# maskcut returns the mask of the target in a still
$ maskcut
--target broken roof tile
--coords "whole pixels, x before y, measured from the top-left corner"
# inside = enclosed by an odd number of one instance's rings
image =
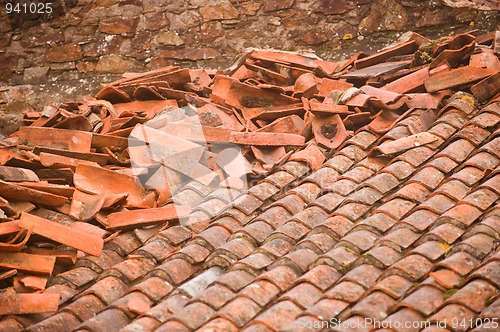
[[[437,319],[494,315],[495,306],[489,295],[499,287],[498,257],[492,253],[500,227],[497,222],[498,134],[498,101],[494,98],[499,60],[493,46],[481,45],[471,54],[477,38],[467,33],[434,43],[414,34],[408,41],[370,56],[357,55],[336,72],[338,64],[299,54],[254,50],[225,72],[168,67],[144,73],[125,73],[122,79],[105,85],[96,99],[50,106],[50,118],[37,112],[25,113],[25,127],[0,143],[0,171],[7,172],[0,183],[0,214],[8,219],[1,227],[0,264],[9,270],[1,276],[8,293],[42,287],[45,276],[50,286],[43,293],[61,296],[56,314],[7,315],[1,323],[39,330],[66,327],[77,329],[110,329],[205,330],[219,328],[257,330],[296,330],[299,322],[319,322],[336,316],[350,323],[366,317],[399,322],[428,320],[436,325]],[[231,142],[240,144],[244,165],[232,163]],[[424,51],[431,55],[431,64],[417,67],[418,58]],[[475,97],[490,104],[477,112]],[[30,225],[41,236],[26,236]],[[22,246],[28,247],[20,253],[4,251]],[[85,255],[67,246],[94,253],[100,256]],[[174,206],[181,209],[183,219],[171,211]],[[460,89],[474,94],[451,94]]]

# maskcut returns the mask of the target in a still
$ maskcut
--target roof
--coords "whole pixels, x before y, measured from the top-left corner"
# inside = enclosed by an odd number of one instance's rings
[[[10,197],[1,209],[12,206],[16,230],[35,234],[21,252],[53,262],[24,265],[3,275],[5,288],[0,298],[0,330],[61,331],[243,331],[367,330],[385,328],[396,331],[451,331],[492,328],[500,317],[500,200],[500,101],[495,37],[464,34],[440,43],[427,43],[419,36],[371,56],[359,55],[343,65],[308,60],[285,53],[256,52],[230,77],[209,71],[210,83],[200,87],[190,86],[200,97],[210,89],[212,106],[234,109],[245,129],[232,129],[226,139],[242,147],[246,161],[261,178],[241,190],[220,186],[214,191],[197,181],[181,185],[174,212],[158,187],[149,192],[140,191],[126,178],[123,155],[99,165],[59,161],[58,174],[32,166],[42,159],[41,151],[84,149],[83,155],[99,157],[89,150],[92,145],[98,150],[121,144],[120,134],[71,133],[79,142],[74,146],[54,130],[49,142],[63,144],[58,148],[46,146],[44,138],[51,130],[42,114],[28,114],[25,128],[46,129],[21,129],[16,138],[36,141],[34,147],[11,139],[16,155],[3,158],[5,165],[15,162],[61,184],[63,175],[70,174],[76,186],[68,195],[72,203],[56,199],[64,196],[60,186],[53,196],[36,197],[31,212],[23,212]],[[271,141],[257,129],[298,113],[304,127],[270,132],[287,135],[288,142],[274,147],[279,158],[261,158]],[[127,89],[122,80],[106,86],[100,94],[106,102],[89,100],[75,106],[92,106],[110,116]],[[282,102],[286,108],[247,107],[242,96],[256,96],[252,89],[258,89],[257,97]],[[175,90],[150,81],[147,96],[180,93],[185,81]],[[94,245],[60,235],[69,229],[86,235]],[[22,186],[4,178],[0,192],[5,196]],[[106,197],[99,199],[97,185],[105,186],[113,213],[102,208]],[[123,116],[132,129],[139,125],[142,112]],[[287,95],[288,83],[276,84],[283,77],[289,79],[293,71],[301,72]],[[50,275],[46,287],[29,284],[38,275]],[[235,124],[218,113],[224,130]],[[190,99],[201,108],[200,99],[183,94],[180,100]],[[148,211],[163,209],[158,222]],[[0,265],[5,267],[8,251],[1,251]],[[112,185],[101,184],[109,177],[120,178]],[[41,184],[33,195],[51,186]],[[216,173],[229,179],[232,175],[225,171]],[[74,214],[76,201],[83,212]],[[98,145],[96,141],[108,137],[106,144]],[[128,214],[139,211],[149,218]],[[187,216],[178,208],[188,206]],[[61,248],[46,243],[65,243]],[[137,79],[129,73],[124,79]]]

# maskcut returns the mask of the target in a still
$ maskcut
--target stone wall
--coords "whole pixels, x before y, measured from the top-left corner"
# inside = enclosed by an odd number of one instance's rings
[[[76,71],[83,73],[122,72],[126,70],[146,70],[181,61],[207,61],[214,66],[223,64],[246,48],[252,47],[290,50],[309,49],[327,57],[344,46],[365,43],[363,37],[395,31],[412,30],[443,25],[459,24],[468,25],[487,24],[486,29],[496,28],[496,12],[459,8],[451,10],[440,0],[322,0],[316,1],[296,0],[114,0],[65,0],[53,2],[55,9],[52,15],[57,17],[52,20],[47,15],[39,17],[16,13],[6,16],[3,4],[0,22],[0,77],[5,80],[30,82],[65,71]],[[24,0],[2,0],[6,2],[18,2]]]

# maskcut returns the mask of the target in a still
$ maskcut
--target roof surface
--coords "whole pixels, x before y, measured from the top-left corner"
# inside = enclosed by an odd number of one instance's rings
[[[256,184],[250,183],[248,190],[230,191],[238,197],[231,201],[226,187],[211,191],[198,182],[181,188],[177,203],[190,207],[188,222],[161,223],[155,228],[114,226],[101,222],[101,227],[116,233],[99,234],[98,238],[105,238],[101,253],[91,256],[92,246],[55,240],[88,253],[79,255],[76,264],[54,270],[45,289],[32,295],[57,294],[55,308],[29,314],[21,309],[30,299],[15,297],[23,293],[17,284],[4,288],[0,305],[7,314],[0,319],[0,330],[61,331],[280,331],[343,330],[369,331],[378,328],[396,331],[493,331],[500,320],[500,254],[497,249],[500,238],[500,105],[498,75],[500,63],[494,53],[497,45],[492,37],[475,37],[471,34],[454,37],[457,45],[435,44],[431,62],[408,66],[415,58],[416,38],[373,56],[358,57],[335,74],[322,64],[314,69],[317,76],[339,82],[332,90],[349,91],[349,83],[361,89],[361,94],[350,96],[320,92],[329,81],[305,82],[306,88],[294,85],[303,106],[301,118],[309,129],[299,132],[309,143],[296,158],[277,158],[269,165],[247,151],[244,155],[257,173],[264,174]],[[339,127],[332,136],[322,130],[322,138],[313,127],[324,117]],[[256,66],[281,56],[269,53],[275,58],[266,61],[256,55],[244,70],[266,71]],[[24,213],[20,220],[23,225],[38,225],[39,220]],[[265,125],[260,112],[252,121],[257,128]],[[259,146],[257,135],[240,145]],[[73,174],[89,175],[76,166]],[[348,109],[329,106],[343,103]],[[34,234],[49,237],[32,227]],[[228,105],[232,97],[229,93],[224,99]],[[331,113],[343,120],[333,122]],[[243,139],[233,134],[232,142]],[[294,137],[299,133],[280,132]],[[93,228],[85,232],[97,234]]]

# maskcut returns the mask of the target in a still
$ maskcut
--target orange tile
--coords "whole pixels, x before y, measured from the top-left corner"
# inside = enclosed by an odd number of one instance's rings
[[[30,314],[54,312],[58,310],[60,295],[58,294],[9,294],[0,296],[0,315],[9,315]]]
[[[56,257],[48,256],[23,253],[6,252],[0,251],[0,267],[7,268],[15,269],[26,272],[47,275],[51,275],[56,261]]]
[[[106,229],[111,230],[124,229],[128,229],[136,227],[148,226],[162,222],[175,220],[188,217],[189,213],[189,207],[173,205],[169,205],[165,207],[148,209],[129,210],[112,213],[107,216],[107,222]]]
[[[230,142],[232,143],[244,145],[271,146],[303,146],[305,143],[305,138],[301,135],[281,133],[253,132],[233,132],[231,135]]]
[[[26,213],[22,213],[19,224],[20,226],[28,229],[32,229],[33,233],[40,235],[57,242],[64,244],[95,256],[99,256],[103,247],[103,239],[96,236],[89,234],[55,222]]]
[[[18,137],[23,140],[42,146],[46,147],[63,149],[73,151],[86,153],[90,152],[90,146],[92,139],[92,134],[88,132],[42,127],[20,127],[19,131],[13,134],[13,136]]]

